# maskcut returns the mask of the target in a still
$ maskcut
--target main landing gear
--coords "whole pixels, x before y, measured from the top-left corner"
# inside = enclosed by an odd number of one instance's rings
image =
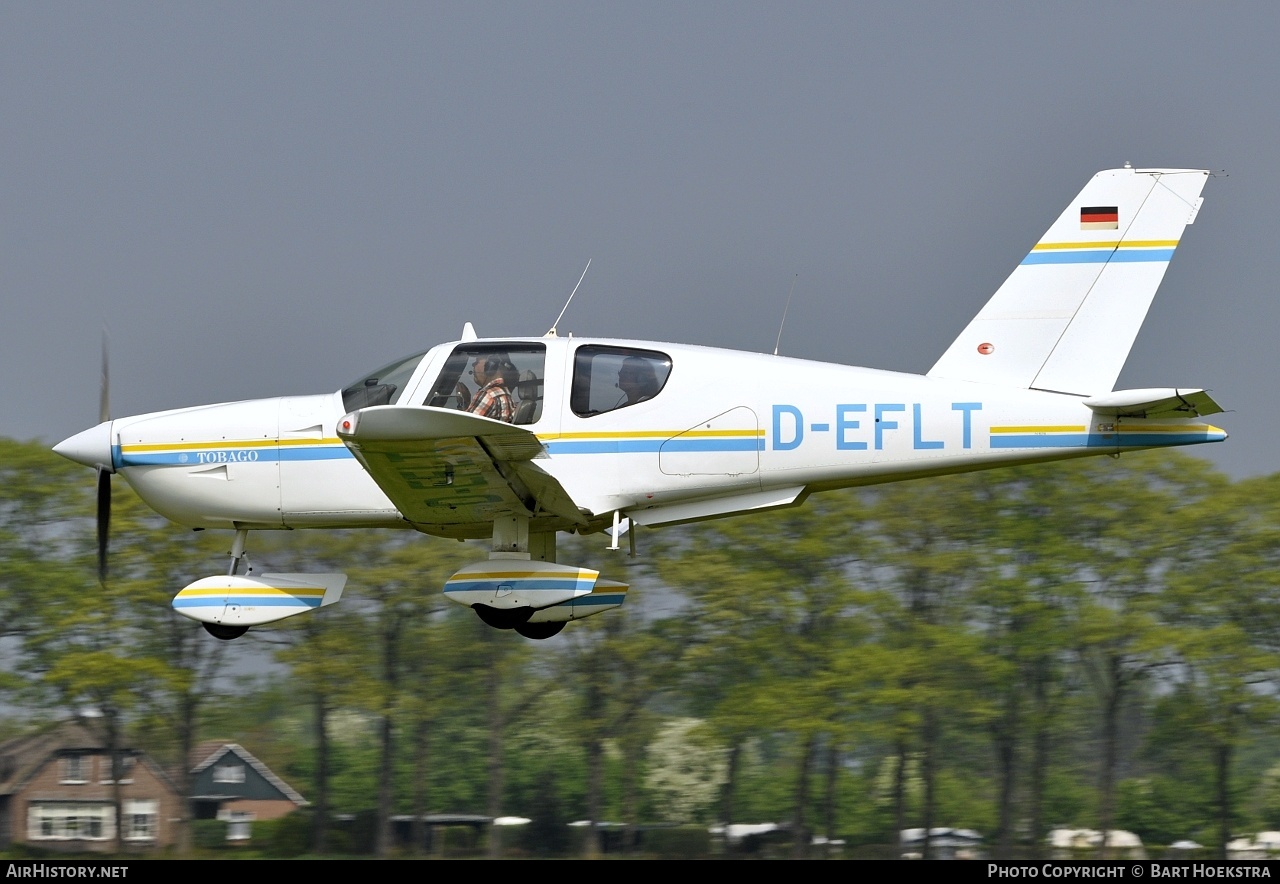
[[[464,566],[446,581],[445,594],[451,600],[472,608],[483,622],[493,628],[511,630],[528,639],[543,640],[559,634],[567,622],[621,606],[627,589],[625,584],[600,579],[596,570],[556,563],[556,532],[530,532],[528,517],[505,516],[494,519],[492,546],[488,560]],[[617,548],[619,520],[615,518],[612,550]]]
[[[215,638],[225,641],[233,640],[242,636],[248,631],[248,627],[244,626],[230,626],[203,622],[202,625],[206,632]]]
[[[244,635],[248,630],[248,626],[230,625],[204,621],[200,623],[207,633],[219,640],[228,641],[236,639]],[[248,533],[248,529],[236,529],[232,548],[229,553],[231,560],[227,576],[235,576],[238,572],[240,564],[247,556],[245,547]]]
[[[534,609],[530,607],[503,609],[481,604],[474,604],[472,608],[486,625],[499,629],[509,629],[526,638],[538,640],[548,639],[558,634],[564,627],[566,621],[529,623],[529,619],[534,614]]]

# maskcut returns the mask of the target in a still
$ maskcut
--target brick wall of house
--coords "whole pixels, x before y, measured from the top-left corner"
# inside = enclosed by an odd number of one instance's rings
[[[11,801],[12,838],[14,842],[29,842],[49,849],[75,851],[110,851],[115,850],[113,796],[109,756],[102,753],[76,753],[79,762],[71,762],[68,755],[50,757]],[[147,849],[172,845],[177,837],[177,824],[182,812],[180,798],[146,761],[139,758],[123,776],[120,792],[124,808],[123,829],[125,848]]]

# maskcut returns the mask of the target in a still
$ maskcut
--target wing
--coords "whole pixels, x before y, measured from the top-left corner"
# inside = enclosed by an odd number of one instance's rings
[[[425,406],[374,406],[350,413],[338,422],[338,435],[405,518],[422,531],[450,536],[488,536],[493,519],[517,514],[532,519],[530,531],[561,530],[588,522],[558,481],[532,461],[547,456],[538,436],[521,427],[459,411]]]

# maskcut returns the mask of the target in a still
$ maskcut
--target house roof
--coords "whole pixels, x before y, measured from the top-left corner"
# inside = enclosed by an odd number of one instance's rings
[[[28,734],[0,743],[0,794],[12,794],[20,790],[52,759],[69,752],[106,753],[109,747],[99,719],[77,717],[48,724]],[[136,758],[171,789],[175,788],[170,777],[146,753],[123,744],[119,748],[122,753]]]
[[[193,759],[197,759],[191,769],[192,777],[196,776],[222,759],[230,753],[252,768],[290,800],[300,806],[309,804],[305,798],[280,778],[250,752],[238,744],[220,741],[207,741],[198,745],[192,753]]]

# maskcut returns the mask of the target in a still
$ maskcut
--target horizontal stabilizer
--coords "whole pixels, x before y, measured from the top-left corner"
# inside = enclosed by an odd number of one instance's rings
[[[1161,419],[1202,417],[1223,412],[1222,408],[1203,390],[1191,390],[1171,388],[1151,388],[1145,389],[1119,391],[1084,399],[1083,403],[1097,414],[1122,417],[1157,418]]]

